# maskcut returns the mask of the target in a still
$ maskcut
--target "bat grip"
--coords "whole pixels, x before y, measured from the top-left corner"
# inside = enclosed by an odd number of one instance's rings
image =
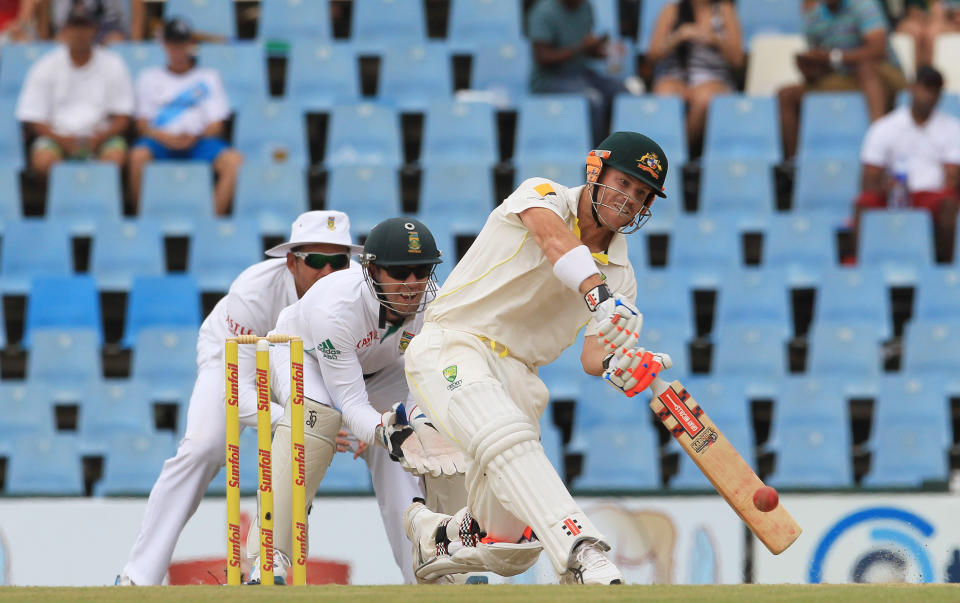
[[[653,393],[655,397],[660,395],[669,387],[668,383],[661,378],[657,377],[651,382],[650,388]]]

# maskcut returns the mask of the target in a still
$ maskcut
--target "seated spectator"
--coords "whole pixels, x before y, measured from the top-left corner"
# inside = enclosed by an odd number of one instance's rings
[[[33,39],[36,34],[36,24],[34,19],[39,0],[1,0],[0,5],[0,43],[9,42],[25,42]]]
[[[605,138],[609,128],[610,108],[614,95],[628,91],[620,80],[603,75],[592,69],[588,62],[590,58],[601,58],[606,56],[610,32],[603,32],[598,36],[593,33],[594,19],[592,6],[588,0],[538,0],[528,15],[528,33],[532,44],[533,66],[530,78],[530,88],[533,93],[585,93],[590,105],[593,137],[595,143]]]
[[[936,109],[943,85],[942,75],[929,65],[918,69],[915,83],[911,86],[912,98],[910,106],[900,107],[871,125],[864,139],[861,152],[862,172],[862,192],[855,205],[855,224],[859,224],[860,215],[864,209],[903,206],[929,209],[934,217],[938,261],[949,261],[952,255],[958,196],[960,189],[960,120]]]
[[[51,0],[50,13],[52,24],[57,37],[59,38],[71,9],[78,5],[84,6],[93,17],[96,27],[96,42],[103,44],[109,44],[123,40],[127,37],[126,16],[126,5],[130,0]]]
[[[960,0],[906,0],[905,13],[897,25],[897,31],[908,34],[915,40],[916,67],[932,64],[934,41],[940,33],[951,31],[960,31]]]
[[[230,114],[230,105],[217,70],[196,66],[192,31],[185,19],[173,18],[165,24],[163,41],[168,60],[167,67],[156,67],[143,70],[136,83],[136,126],[140,136],[130,154],[130,185],[134,203],[139,204],[142,175],[146,164],[155,159],[201,160],[212,162],[217,181],[214,193],[215,211],[219,216],[228,213],[234,192],[237,173],[243,157],[223,139],[224,123]]]
[[[895,93],[905,85],[904,77],[888,40],[886,19],[877,0],[820,0],[811,4],[805,14],[806,33],[809,49],[796,57],[797,65],[805,80],[803,84],[788,86],[778,92],[783,144],[786,158],[793,157],[796,152],[801,102],[804,94],[811,91],[861,90],[865,96],[871,121],[875,121],[884,115],[892,105]]]
[[[110,51],[94,47],[96,25],[92,16],[84,6],[78,5],[69,15],[62,33],[63,45],[46,53],[28,71],[17,105],[16,118],[28,124],[29,131],[37,136],[30,148],[30,167],[44,177],[52,165],[64,159],[82,159],[97,158],[123,165],[128,145],[122,136],[127,128],[134,104],[130,75],[122,59]]]
[[[688,105],[687,132],[690,152],[696,154],[701,145],[710,100],[714,95],[731,92],[735,89],[730,70],[742,67],[744,58],[740,28],[733,3],[726,0],[681,0],[665,5],[658,16],[647,57],[655,65],[654,94],[675,95],[684,98]]]

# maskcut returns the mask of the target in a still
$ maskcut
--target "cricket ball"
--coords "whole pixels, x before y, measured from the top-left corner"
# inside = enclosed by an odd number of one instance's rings
[[[764,486],[757,489],[753,496],[753,502],[755,507],[762,512],[769,512],[776,508],[778,504],[778,492],[773,488],[768,486]]]

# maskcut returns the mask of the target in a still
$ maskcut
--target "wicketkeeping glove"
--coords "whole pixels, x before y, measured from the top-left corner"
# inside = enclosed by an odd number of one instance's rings
[[[643,316],[633,304],[623,298],[614,295],[606,285],[600,285],[588,291],[584,298],[593,315],[592,319],[597,324],[599,341],[608,353],[622,353],[635,347],[637,343],[643,322]]]
[[[647,388],[663,369],[673,368],[672,360],[668,354],[647,351],[643,348],[635,348],[624,352],[616,353],[610,357],[603,375],[606,382],[631,397]]]
[[[409,422],[420,440],[425,454],[441,471],[432,477],[443,475],[454,475],[465,472],[466,464],[462,451],[439,432],[422,411],[416,405],[408,410]]]
[[[419,475],[430,474],[431,470],[427,465],[422,445],[414,430],[407,422],[402,403],[396,403],[391,410],[382,414],[381,423],[375,430],[374,440],[387,450],[392,460],[399,462],[404,469]]]

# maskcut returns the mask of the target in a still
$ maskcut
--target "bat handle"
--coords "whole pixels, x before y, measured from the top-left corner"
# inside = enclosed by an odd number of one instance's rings
[[[651,384],[650,388],[654,396],[660,396],[670,385],[660,377],[655,377]]]

